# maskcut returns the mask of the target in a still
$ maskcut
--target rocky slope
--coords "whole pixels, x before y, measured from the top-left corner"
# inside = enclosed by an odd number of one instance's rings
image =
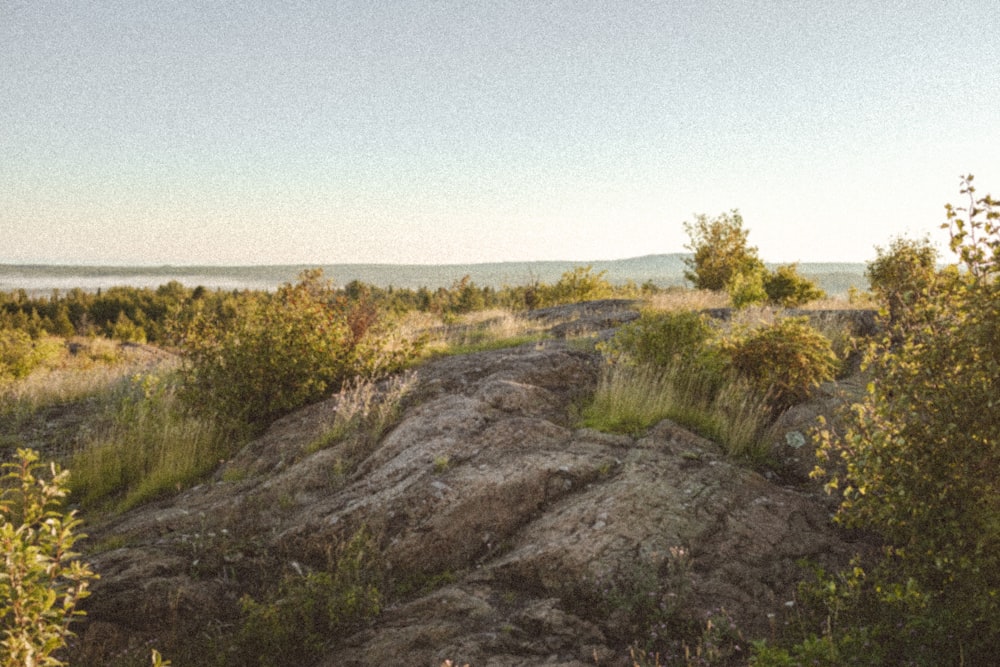
[[[377,538],[389,580],[410,583],[408,594],[397,594],[372,626],[336,640],[319,665],[440,665],[445,658],[473,665],[619,665],[626,659],[628,641],[648,639],[651,618],[676,622],[666,630],[697,626],[723,609],[746,636],[764,636],[792,610],[803,558],[830,565],[843,563],[858,547],[830,525],[831,501],[803,479],[809,453],[792,435],[837,400],[829,390],[813,408],[786,417],[776,438],[776,454],[789,461],[780,474],[762,474],[726,458],[718,446],[666,420],[638,439],[576,428],[574,412],[593,389],[600,371],[600,357],[585,345],[558,339],[516,348],[433,360],[415,371],[397,424],[375,442],[352,436],[312,454],[309,446],[325,431],[339,405],[336,396],[279,421],[220,469],[213,481],[89,529],[93,566],[99,573],[76,652],[78,664],[104,664],[149,642],[164,649],[198,642],[235,619],[241,594],[257,594],[285,573],[325,568],[332,551],[364,525]],[[625,303],[584,310],[564,333],[603,330],[635,316]]]

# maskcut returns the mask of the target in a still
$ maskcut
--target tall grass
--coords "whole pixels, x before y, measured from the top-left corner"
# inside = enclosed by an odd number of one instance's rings
[[[604,370],[593,399],[582,411],[583,425],[600,430],[639,435],[663,419],[671,419],[705,437],[721,443],[732,456],[756,459],[762,456],[766,448],[764,435],[770,421],[770,411],[764,397],[756,394],[748,384],[735,378],[727,378],[719,388],[719,377],[695,364],[677,364],[665,367],[618,363],[610,365]]]
[[[70,461],[72,497],[85,508],[104,507],[124,511],[155,497],[184,488],[211,471],[230,452],[225,435],[214,422],[195,416],[182,405],[169,374],[140,374],[122,382],[108,408],[103,427],[73,454]]]
[[[312,453],[331,446],[349,437],[363,432],[367,440],[376,440],[394,424],[399,415],[403,398],[414,386],[417,377],[412,373],[404,373],[390,378],[380,383],[368,378],[357,378],[339,393],[333,417],[324,424],[324,433],[306,447],[307,453]]]

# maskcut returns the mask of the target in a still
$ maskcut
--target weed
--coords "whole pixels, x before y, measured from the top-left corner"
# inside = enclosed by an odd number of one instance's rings
[[[361,529],[332,556],[329,570],[304,572],[300,566],[284,577],[275,591],[261,602],[245,595],[240,602],[243,619],[237,638],[235,660],[237,664],[272,666],[294,664],[311,664],[331,639],[337,635],[363,626],[380,613],[382,602],[381,584],[382,574],[375,541],[367,530]]]
[[[435,474],[441,474],[445,472],[449,469],[451,464],[450,457],[447,455],[442,455],[434,458],[433,465]]]

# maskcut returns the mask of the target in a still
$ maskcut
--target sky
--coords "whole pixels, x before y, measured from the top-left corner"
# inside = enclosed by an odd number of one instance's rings
[[[0,264],[227,265],[359,263],[447,264],[504,261],[613,259],[685,251],[684,221],[738,209],[763,260],[777,262],[867,261],[897,236],[924,237],[946,249],[944,203],[962,204],[959,175],[974,173],[981,193],[1000,193],[1000,18],[995,0],[915,1],[708,0],[640,1],[337,1],[0,0]]]

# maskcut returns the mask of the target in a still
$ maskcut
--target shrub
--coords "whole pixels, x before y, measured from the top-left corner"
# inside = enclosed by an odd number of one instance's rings
[[[273,296],[249,296],[238,302],[231,316],[203,312],[183,329],[182,336],[186,354],[184,373],[185,394],[193,405],[216,412],[230,425],[246,424],[258,429],[289,412],[340,389],[346,381],[358,375],[375,376],[395,370],[415,354],[415,345],[405,342],[395,344],[378,329],[379,314],[365,302],[347,302],[317,270],[304,272],[299,283],[283,285]]]
[[[56,339],[44,337],[34,340],[26,331],[14,329],[0,329],[0,381],[23,378],[32,372],[35,368],[59,358],[65,349],[62,342]]]
[[[809,325],[808,318],[782,318],[775,323],[748,330],[737,330],[722,342],[721,348],[738,374],[751,382],[765,395],[775,414],[807,398],[812,390],[822,382],[834,379],[838,366],[838,361],[827,338]]]
[[[712,219],[704,215],[698,215],[693,223],[685,222],[683,226],[691,241],[685,247],[693,253],[692,257],[684,259],[688,268],[684,276],[698,289],[723,290],[736,274],[749,275],[764,268],[755,248],[747,245],[748,230],[743,228],[743,219],[737,209]]]
[[[890,324],[904,326],[911,318],[920,301],[926,298],[936,278],[937,252],[928,239],[916,240],[899,237],[892,241],[888,249],[876,247],[877,257],[866,266],[866,274],[872,290],[885,304]]]
[[[540,305],[548,306],[594,300],[610,297],[613,292],[613,286],[605,279],[606,271],[602,271],[595,274],[591,266],[578,266],[563,273],[554,286],[541,285],[537,288]]]
[[[875,625],[878,638],[901,663],[924,665],[953,664],[993,664],[1000,637],[1000,501],[1000,422],[996,417],[1000,392],[1000,286],[997,270],[1000,253],[1000,203],[987,196],[975,200],[970,177],[963,181],[962,193],[970,197],[968,209],[948,208],[952,247],[964,264],[939,277],[934,290],[905,305],[913,325],[876,343],[869,351],[866,365],[873,379],[862,402],[852,410],[842,434],[825,428],[820,434],[820,454],[825,460],[827,488],[843,494],[838,516],[844,524],[877,532],[886,544],[880,561],[867,574],[867,590],[879,613],[867,616],[893,620]],[[851,627],[864,626],[867,618],[856,613],[843,621]]]
[[[763,303],[768,297],[765,287],[765,270],[761,267],[751,271],[734,273],[726,283],[725,288],[730,297],[732,307],[738,309]]]
[[[680,362],[689,364],[705,354],[707,344],[714,334],[715,330],[708,316],[691,311],[665,312],[646,311],[642,313],[639,319],[620,327],[613,338],[599,347],[613,360],[626,359],[636,363],[666,367]]]
[[[825,293],[812,281],[800,275],[797,269],[797,264],[792,264],[778,266],[773,272],[768,272],[763,279],[763,287],[768,301],[775,305],[787,308],[794,308],[815,300],[825,298]]]
[[[0,628],[4,636],[0,644],[0,663],[5,667],[20,667],[26,665],[65,665],[55,655],[72,635],[69,627],[72,621],[84,613],[76,607],[88,594],[89,581],[97,577],[72,551],[74,544],[83,535],[73,534],[80,524],[74,512],[61,512],[61,500],[66,494],[67,473],[51,465],[48,480],[35,475],[40,466],[36,452],[20,449],[15,462],[2,464],[6,472],[0,483],[0,542],[4,563],[0,576]]]

